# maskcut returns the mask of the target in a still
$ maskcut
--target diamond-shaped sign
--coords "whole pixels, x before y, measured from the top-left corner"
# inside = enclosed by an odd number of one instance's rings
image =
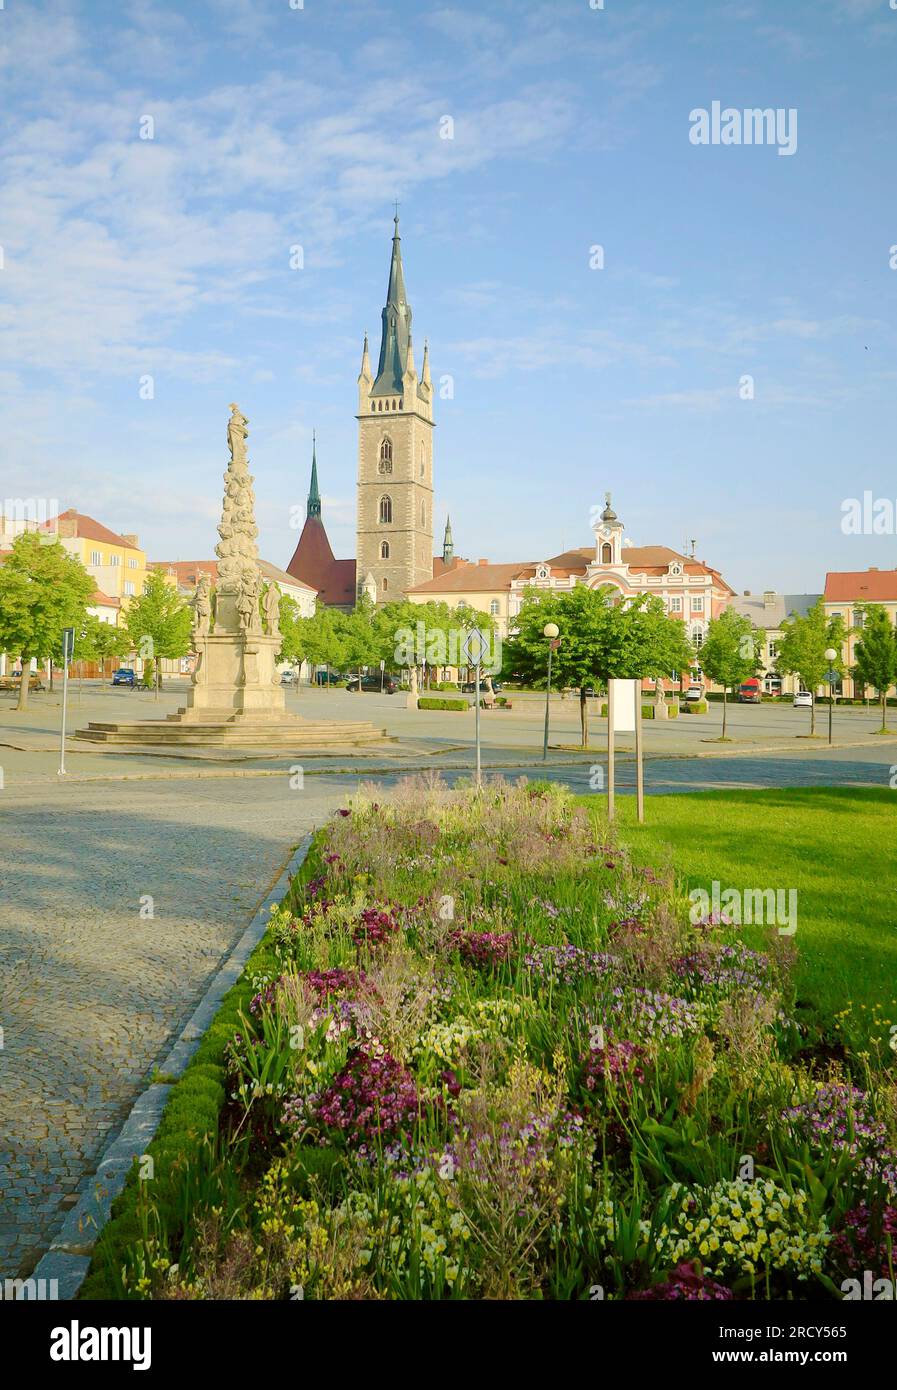
[[[463,657],[468,664],[477,667],[482,663],[483,657],[489,652],[489,642],[485,634],[480,629],[472,629],[464,638],[461,649]]]

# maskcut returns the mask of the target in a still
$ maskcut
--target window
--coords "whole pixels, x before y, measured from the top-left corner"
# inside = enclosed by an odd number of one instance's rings
[[[392,507],[391,498],[387,495],[383,495],[379,501],[379,520],[381,524],[391,524],[392,520]]]
[[[380,559],[390,559],[390,545],[388,541],[382,541],[380,547]]]
[[[420,524],[422,528],[426,528],[426,507],[424,502],[422,501],[420,505]]]
[[[704,632],[702,628],[696,628],[693,633],[693,644],[698,651],[702,647],[704,639]]]
[[[671,596],[669,601],[670,605],[670,613],[682,613],[682,598],[679,596]]]
[[[391,440],[386,436],[381,443],[379,457],[379,472],[382,474],[391,474],[393,470],[393,448]]]
[[[704,609],[704,600],[702,596],[693,596],[691,600],[691,609],[692,613],[703,613]]]
[[[129,558],[127,563],[129,568],[134,569],[138,568],[138,560],[134,558]]]
[[[109,560],[110,566],[115,567],[119,566],[120,562],[120,557],[112,552]]]
[[[854,626],[858,629],[863,629],[865,622],[865,613],[860,610],[855,610],[853,621]]]
[[[125,595],[132,596],[135,594],[135,587],[133,581],[126,581],[124,584],[124,591]]]
[[[496,599],[492,599],[490,603],[489,611],[492,616],[498,616],[499,612],[499,601]]]
[[[90,564],[97,566],[102,565],[102,556],[100,551],[96,550],[91,552]]]
[[[382,591],[386,591],[388,588],[388,580],[385,576],[381,581],[381,585],[380,586]]]
[[[421,442],[419,452],[419,474],[420,478],[424,478],[425,474],[426,454],[425,446]]]
[[[601,562],[605,564],[612,563],[613,554],[611,545],[605,542],[601,548]]]
[[[778,653],[778,647],[776,642],[770,641],[768,644],[768,656],[770,660],[776,660]]]

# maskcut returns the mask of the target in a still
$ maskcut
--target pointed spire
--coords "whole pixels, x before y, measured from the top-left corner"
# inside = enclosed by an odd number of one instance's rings
[[[408,380],[412,385],[417,379],[417,375],[414,361],[412,336],[409,331],[405,368],[403,375],[403,380]]]
[[[364,382],[370,382],[372,379],[368,337],[367,333],[365,333],[361,368],[359,376],[359,383]]]
[[[450,517],[448,513],[445,527],[443,549],[443,563],[450,564],[453,558],[453,540],[451,526]]]
[[[321,501],[318,483],[316,457],[316,432],[313,430],[313,453],[310,486],[307,502],[307,517],[321,517]]]
[[[401,253],[398,212],[396,212],[388,290],[386,304],[382,312],[382,336],[377,378],[373,389],[375,394],[400,394],[406,363],[412,318],[412,313],[406,294]]]
[[[422,367],[421,384],[429,388],[432,384],[430,370],[428,340],[425,339],[424,353]]]

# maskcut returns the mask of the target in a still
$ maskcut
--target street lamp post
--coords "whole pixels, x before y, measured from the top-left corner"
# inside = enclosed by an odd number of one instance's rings
[[[551,682],[552,655],[557,643],[559,628],[554,622],[548,622],[543,629],[543,636],[549,641],[548,653],[546,700],[543,745],[543,761],[547,760],[549,729],[549,717]]]
[[[832,647],[826,649],[825,655],[826,659],[829,663],[829,669],[826,677],[829,689],[829,709],[828,732],[828,745],[832,745],[833,690],[834,680],[836,674],[831,665],[837,658],[838,652]]]

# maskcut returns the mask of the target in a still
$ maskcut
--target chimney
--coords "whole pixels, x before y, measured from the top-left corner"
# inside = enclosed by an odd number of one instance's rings
[[[744,590],[743,592],[743,596],[747,597],[751,596],[751,591],[749,590]]]
[[[135,549],[139,549],[139,544],[137,535],[127,533],[123,533],[122,536],[123,541],[130,547]]]
[[[477,562],[479,566],[487,566],[489,563],[489,559],[479,558]]]
[[[869,568],[869,572],[872,573],[877,573],[878,571],[878,567],[876,566],[870,566]]]
[[[777,596],[775,591],[764,591],[763,598],[764,608],[769,609],[775,606]]]

